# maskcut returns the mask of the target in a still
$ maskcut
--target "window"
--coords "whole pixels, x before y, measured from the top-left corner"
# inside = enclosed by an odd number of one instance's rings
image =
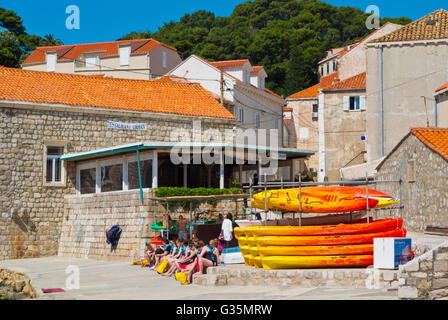
[[[132,155],[125,157],[120,157],[95,161],[79,164],[77,167],[77,172],[76,187],[78,194],[85,194],[133,190],[140,188],[139,181],[137,159],[136,155]],[[152,188],[153,180],[153,153],[140,153],[140,165],[142,184],[142,188]]]
[[[364,110],[366,109],[365,104],[365,96],[344,96],[343,99],[343,107],[344,111],[357,111]]]
[[[325,75],[324,74],[324,69],[322,65],[320,69],[321,76]]]
[[[312,112],[318,112],[318,104],[313,104],[312,107]]]
[[[62,147],[53,147],[47,146],[46,169],[46,181],[49,182],[61,182],[62,172],[62,164],[61,159],[60,159],[63,153],[64,148]]]
[[[330,69],[330,64],[329,61],[326,65],[327,69],[327,74],[331,73],[330,72],[329,67]]]
[[[244,122],[244,109],[241,107],[235,107],[235,115],[239,121]]]
[[[83,194],[91,194],[96,192],[96,168],[88,168],[86,169],[82,169],[79,171],[80,187],[80,193]]]
[[[256,128],[260,128],[260,116],[257,112],[255,115],[254,113],[254,125]]]
[[[123,190],[123,166],[120,162],[120,164],[106,165],[101,167],[101,192],[106,192]]]
[[[250,84],[250,72],[246,71],[248,70],[243,70],[243,82],[249,84]]]
[[[55,71],[55,68],[57,57],[55,53],[47,53],[46,56],[47,71],[50,72]]]
[[[409,159],[407,164],[408,178],[408,182],[415,182],[415,159]]]
[[[162,66],[163,68],[167,68],[167,55],[166,51],[163,51],[162,54]]]
[[[120,66],[126,65],[129,65],[130,47],[121,47],[119,48]]]
[[[97,55],[88,55],[90,56],[86,56],[85,61],[85,66],[88,67],[95,67],[99,65],[99,56]]]
[[[142,188],[152,188],[152,160],[145,160],[140,162],[140,167],[142,183]],[[128,162],[128,189],[130,190],[135,189],[139,189],[138,166],[136,161],[132,162]]]
[[[336,71],[337,69],[337,65],[336,61],[333,61],[333,71]]]
[[[279,119],[275,118],[273,120],[272,128],[275,129],[279,129],[278,124],[278,120]]]

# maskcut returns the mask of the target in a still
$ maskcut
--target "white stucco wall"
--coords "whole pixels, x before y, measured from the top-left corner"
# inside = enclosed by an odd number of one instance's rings
[[[427,118],[430,126],[434,126],[435,112],[434,91],[444,83],[448,82],[448,40],[436,42],[432,41],[424,42],[384,44],[383,49],[383,84],[384,126],[384,156],[392,149],[408,131],[410,127],[427,126]],[[377,45],[368,45],[367,54],[367,139],[368,146],[367,155],[369,161],[381,158],[380,104],[379,99],[380,82],[379,77],[379,58],[380,50]],[[422,96],[426,97],[426,109]]]

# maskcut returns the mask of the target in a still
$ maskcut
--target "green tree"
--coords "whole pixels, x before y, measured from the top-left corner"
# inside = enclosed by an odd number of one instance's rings
[[[317,62],[324,57],[326,51],[364,37],[371,32],[364,24],[368,15],[358,8],[350,7],[336,7],[323,1],[313,0],[252,0],[237,5],[229,17],[216,17],[213,13],[202,10],[190,14],[186,14],[176,22],[172,21],[165,24],[150,36],[176,48],[183,59],[194,53],[210,60],[236,59],[249,58],[253,65],[264,65],[268,76],[265,86],[279,94],[287,95],[305,88],[317,82]],[[400,18],[382,18],[381,23],[391,22],[405,24],[411,20],[400,16]],[[131,38],[140,36],[137,31],[124,36],[123,38]]]
[[[0,65],[8,67],[19,67],[19,59],[22,54],[22,50],[20,46],[20,43],[14,33],[7,30],[2,30],[0,33]]]
[[[62,40],[58,39],[60,38],[55,38],[53,34],[46,34],[42,40],[40,42],[40,46],[58,46],[63,44]]]

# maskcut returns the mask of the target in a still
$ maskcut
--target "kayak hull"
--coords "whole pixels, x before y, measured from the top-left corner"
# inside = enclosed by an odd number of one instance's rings
[[[363,244],[359,245],[347,245],[325,246],[260,246],[257,251],[261,257],[270,256],[319,256],[352,255],[368,255],[373,254],[373,244]]]
[[[366,234],[344,235],[320,236],[268,236],[258,237],[256,240],[258,246],[305,246],[326,245],[328,246],[337,245],[372,244],[374,238],[392,237],[406,237],[406,229],[396,229],[396,230]]]
[[[338,235],[361,234],[388,231],[401,228],[403,224],[403,218],[398,218],[396,219],[384,219],[368,223],[346,224],[315,226],[271,226],[259,227],[255,229],[250,229],[249,232],[254,236],[260,237],[261,236],[300,236],[323,235]]]
[[[268,256],[261,259],[263,268],[267,270],[276,269],[288,269],[311,268],[320,268],[351,267],[365,267],[373,265],[373,255],[347,255],[345,256]]]

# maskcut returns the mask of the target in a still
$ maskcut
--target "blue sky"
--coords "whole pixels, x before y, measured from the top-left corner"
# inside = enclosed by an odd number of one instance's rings
[[[176,21],[186,13],[190,13],[202,9],[214,12],[218,16],[229,16],[236,5],[247,0],[192,0],[188,1],[182,0],[110,0],[106,1],[84,0],[60,0],[42,1],[24,0],[20,1],[14,0],[1,0],[0,6],[15,11],[23,19],[27,33],[41,35],[52,33],[66,44],[107,41],[114,40],[132,31],[147,30],[154,32],[165,22]],[[395,17],[405,16],[414,20],[428,13],[443,7],[448,8],[445,0],[409,1],[397,0],[324,0],[336,6],[354,6],[365,10],[367,6],[373,4],[379,6],[381,16]],[[68,16],[65,12],[68,5],[77,5],[80,10],[80,30],[68,30],[64,24]]]

